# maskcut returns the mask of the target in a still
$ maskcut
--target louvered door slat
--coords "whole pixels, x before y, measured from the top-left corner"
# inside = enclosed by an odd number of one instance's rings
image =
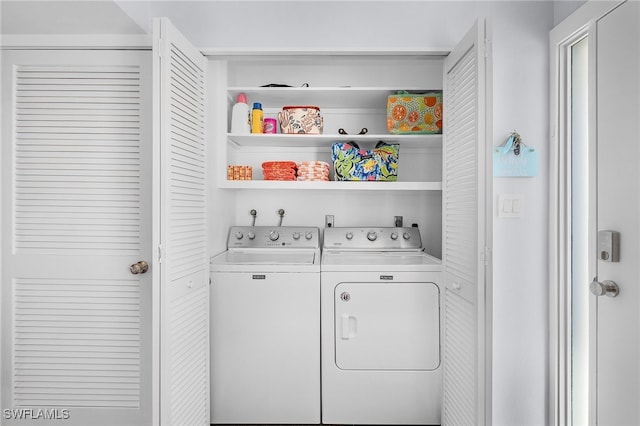
[[[139,403],[139,381],[140,357],[139,350],[140,328],[139,321],[123,322],[117,327],[112,327],[112,318],[121,314],[129,318],[139,318],[139,290],[129,282],[37,279],[18,279],[14,285],[15,323],[14,328],[14,399],[16,406],[27,406],[35,404],[46,406],[94,406],[115,405],[125,407],[137,407]],[[104,376],[112,376],[108,387],[104,387]],[[130,377],[124,383],[114,377]],[[122,351],[123,347],[129,347],[132,351]],[[50,376],[58,377],[49,381]]]
[[[206,217],[206,174],[204,128],[204,57],[191,46],[165,19],[154,21],[154,30],[160,49],[159,90],[162,100],[160,137],[163,150],[164,178],[161,190],[165,201],[162,211],[162,241],[167,250],[162,271],[162,285],[167,294],[161,328],[164,343],[161,349],[163,388],[161,392],[161,423],[166,424],[209,425],[209,314],[209,298]]]
[[[173,306],[174,324],[171,337],[170,356],[175,364],[175,370],[173,371],[171,409],[173,419],[181,419],[179,424],[195,425],[200,424],[208,424],[208,414],[203,413],[203,405],[208,403],[201,398],[193,398],[194,394],[208,395],[208,380],[202,376],[203,369],[208,370],[208,363],[207,348],[201,344],[201,339],[204,334],[208,334],[208,302],[208,287],[203,287],[175,301]]]
[[[171,102],[170,107],[170,128],[171,134],[170,163],[171,180],[170,184],[171,208],[174,215],[168,234],[172,239],[172,253],[175,261],[172,266],[171,280],[175,282],[182,280],[202,268],[203,255],[206,251],[205,233],[198,233],[189,239],[173,230],[173,226],[182,224],[184,215],[189,215],[188,220],[200,224],[202,230],[206,223],[205,187],[206,188],[203,138],[204,134],[203,121],[204,108],[203,77],[202,69],[185,56],[178,46],[172,45],[170,71]]]
[[[172,104],[180,109],[179,116],[187,120],[196,125],[198,118],[198,105],[194,103],[189,99],[187,99],[182,95],[184,94],[174,91],[173,90],[171,100]]]
[[[447,75],[448,87],[448,110],[449,120],[464,122],[465,127],[458,127],[453,123],[447,124],[448,133],[444,169],[446,185],[443,202],[445,210],[452,213],[447,216],[444,232],[445,241],[444,260],[450,270],[455,270],[458,277],[465,280],[468,285],[475,286],[476,277],[477,229],[477,187],[478,183],[477,117],[477,111],[474,107],[477,103],[475,69],[475,50],[470,50],[459,62],[456,68]],[[448,244],[458,240],[458,244]]]
[[[445,61],[445,127],[447,131],[444,137],[443,158],[443,262],[445,287],[443,298],[444,311],[443,326],[443,365],[444,369],[442,425],[479,425],[487,423],[490,413],[485,410],[485,403],[486,377],[484,369],[486,325],[483,304],[489,302],[485,297],[485,278],[484,265],[480,260],[488,245],[484,231],[486,225],[484,198],[489,191],[484,174],[485,120],[484,114],[485,98],[484,50],[485,30],[484,23],[476,25],[463,41]]]
[[[121,250],[137,253],[139,248],[136,241],[139,237],[137,229],[118,229],[114,222],[108,223],[114,237],[78,228],[75,232],[67,227],[62,228],[54,221],[58,216],[76,207],[92,216],[83,218],[92,221],[99,229],[101,225],[91,213],[98,210],[117,211],[131,221],[131,215],[139,215],[140,123],[140,73],[135,67],[111,68],[108,73],[93,67],[75,68],[18,67],[16,71],[16,191],[16,223],[29,226],[29,233],[17,226],[15,237],[17,250],[56,250],[85,251]],[[38,175],[42,177],[38,181],[55,181],[56,193],[27,190],[22,183],[26,180],[33,182]],[[51,222],[31,222],[28,213],[34,211],[48,217]],[[117,106],[128,103],[127,120],[123,121]],[[84,184],[87,192],[82,193],[74,189],[75,181]],[[76,110],[83,110],[84,120],[77,120]],[[122,187],[117,181],[126,177],[129,185]],[[87,115],[95,105],[103,105],[92,115]],[[46,139],[50,143],[34,142],[36,137]],[[122,142],[114,147],[112,138],[119,138]],[[67,140],[71,135],[77,138],[73,145]],[[101,109],[108,103],[112,112]],[[67,143],[63,148],[59,143],[60,139]],[[100,184],[95,189],[92,182]],[[107,181],[112,183],[106,188]]]
[[[106,114],[96,111],[92,113],[85,111],[77,111],[70,115],[68,110],[50,110],[46,113],[42,110],[27,110],[25,109],[20,112],[18,123],[25,126],[33,122],[41,122],[46,120],[47,125],[57,125],[61,123],[69,123],[80,126],[97,121],[104,123],[108,123],[112,122],[117,123],[138,123],[140,118],[135,110],[124,110],[117,113],[110,114]]]
[[[475,415],[476,411],[475,404],[476,399],[475,388],[468,383],[476,376],[475,366],[476,338],[474,331],[475,322],[473,317],[474,307],[458,295],[446,288],[444,298],[446,316],[445,321],[448,325],[447,336],[448,342],[445,348],[444,356],[448,365],[455,365],[455,368],[448,369],[444,392],[445,409],[443,411],[443,425],[477,425]]]

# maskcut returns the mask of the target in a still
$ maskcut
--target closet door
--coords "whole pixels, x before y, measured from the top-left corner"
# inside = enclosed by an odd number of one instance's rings
[[[160,425],[209,425],[209,276],[207,252],[205,147],[204,142],[204,92],[205,58],[165,19],[155,19],[154,24],[154,83],[157,96],[154,100],[155,139],[159,145],[159,151],[154,161],[154,182],[158,183],[159,202],[154,221],[160,258],[159,327],[160,339]]]
[[[444,92],[443,187],[443,246],[444,290],[443,347],[444,371],[442,425],[491,425],[491,259],[492,207],[491,128],[490,123],[491,101],[491,56],[488,31],[485,22],[481,19],[445,60]]]
[[[147,425],[151,423],[151,273],[132,275],[129,266],[140,261],[151,263],[151,52],[99,51],[26,51],[2,51],[1,200],[2,269],[1,290],[1,335],[2,425],[61,423],[68,425]]]

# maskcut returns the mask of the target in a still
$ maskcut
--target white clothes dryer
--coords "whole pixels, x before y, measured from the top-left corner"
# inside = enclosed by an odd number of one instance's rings
[[[267,424],[320,424],[320,249],[318,228],[294,227],[231,227],[228,239],[228,250],[211,259],[211,424]]]
[[[322,421],[326,424],[440,424],[442,387],[440,333],[440,305],[441,261],[423,251],[418,227],[405,228],[325,228],[321,267],[322,380]]]

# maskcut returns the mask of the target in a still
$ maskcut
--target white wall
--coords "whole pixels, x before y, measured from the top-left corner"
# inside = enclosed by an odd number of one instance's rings
[[[554,1],[554,26],[558,25],[561,22],[568,16],[575,11],[581,6],[587,2],[587,0],[562,0],[558,1]]]
[[[511,17],[494,18],[494,144],[500,144],[513,129],[518,131],[526,144],[538,149],[540,162],[538,176],[533,178],[494,178],[494,199],[504,193],[524,195],[522,219],[500,219],[494,216],[494,422],[501,425],[547,425],[548,317],[547,264],[547,249],[548,125],[548,33],[552,25],[552,11],[542,9],[536,4],[523,5],[507,2],[499,6],[503,12],[513,13]],[[494,202],[495,213],[499,206]]]
[[[92,34],[144,34],[143,30],[132,21],[114,2],[97,0],[65,1],[31,0],[1,0],[0,5],[0,29],[3,35],[32,34]]]

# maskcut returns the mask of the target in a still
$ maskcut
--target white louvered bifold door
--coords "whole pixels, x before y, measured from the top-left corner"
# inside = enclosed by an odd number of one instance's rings
[[[148,365],[151,358],[151,274],[132,275],[128,266],[140,260],[151,261],[151,155],[151,52],[95,51],[2,51],[2,211],[2,276],[1,287],[2,321],[2,424],[54,424],[54,420],[69,425],[149,424],[151,420],[151,377]]]
[[[168,426],[179,425],[192,426],[209,424],[209,273],[207,253],[205,144],[204,133],[204,94],[205,58],[165,19],[155,19],[154,24],[154,79],[158,97],[155,101],[158,120],[156,128],[160,145],[160,156],[157,160],[161,202],[159,219],[161,255],[160,333],[161,339],[160,358],[161,362],[160,423]]]
[[[445,286],[443,301],[443,347],[444,369],[442,425],[490,425],[491,376],[490,359],[491,340],[490,301],[491,190],[492,180],[490,145],[490,51],[485,45],[485,22],[480,20],[445,61],[444,94],[443,201],[443,261]]]

